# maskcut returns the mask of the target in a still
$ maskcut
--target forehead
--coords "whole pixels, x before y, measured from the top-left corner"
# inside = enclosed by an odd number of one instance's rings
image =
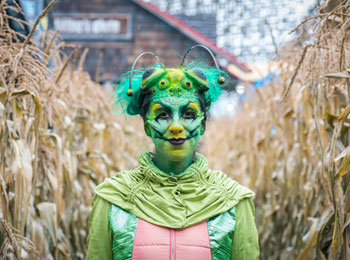
[[[199,103],[198,96],[194,95],[180,96],[173,96],[169,95],[169,96],[154,98],[151,103],[152,109],[154,105],[162,103],[163,104],[169,107],[171,107],[175,109],[181,107],[182,107],[190,103],[193,103],[198,105],[199,108]]]

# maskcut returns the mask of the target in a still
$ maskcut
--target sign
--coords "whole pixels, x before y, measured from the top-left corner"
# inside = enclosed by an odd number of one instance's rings
[[[127,14],[85,14],[81,13],[77,14],[59,14],[57,13],[53,15],[54,17],[54,25],[55,29],[59,30],[64,39],[69,41],[107,41],[130,40],[132,39],[132,30],[131,15]]]

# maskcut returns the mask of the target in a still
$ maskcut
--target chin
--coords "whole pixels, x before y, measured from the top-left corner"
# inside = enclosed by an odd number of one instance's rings
[[[164,143],[163,144],[158,151],[164,154],[171,161],[176,162],[180,162],[187,159],[189,157],[193,155],[196,145],[195,141],[190,139],[181,145],[173,145],[168,142]]]
[[[194,151],[193,149],[189,150],[186,146],[185,148],[183,144],[182,146],[177,146],[172,149],[169,151],[168,152],[169,157],[172,161],[176,161],[180,162],[180,161],[184,160],[190,156],[192,156]]]
[[[186,152],[179,150],[174,150],[169,153],[169,157],[173,160],[171,161],[181,161],[185,159],[189,156],[188,152]]]

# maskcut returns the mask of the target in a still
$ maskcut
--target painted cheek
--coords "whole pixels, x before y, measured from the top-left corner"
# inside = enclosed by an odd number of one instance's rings
[[[147,112],[146,119],[148,121],[150,121],[155,120],[156,116],[153,112],[149,112],[148,114]]]
[[[203,117],[198,117],[194,120],[183,120],[187,122],[184,123],[184,128],[189,132],[190,132],[197,128],[199,129],[202,121],[205,118]]]
[[[148,120],[148,123],[151,128],[154,128],[150,130],[153,131],[153,129],[154,129],[160,133],[163,134],[168,130],[170,123],[169,125],[169,121],[165,120],[161,120],[157,121],[153,120]]]

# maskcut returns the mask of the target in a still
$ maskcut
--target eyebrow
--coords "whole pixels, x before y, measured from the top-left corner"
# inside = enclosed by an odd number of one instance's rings
[[[181,110],[182,111],[187,108],[192,104],[194,104],[199,108],[198,104],[197,104],[194,102],[190,101],[182,107]],[[189,107],[195,110],[199,110],[194,108],[195,107]]]
[[[170,107],[169,107],[160,101],[155,103],[156,104],[162,105],[160,106],[162,107],[155,109],[157,110],[153,110],[156,111],[164,109],[167,111],[171,111]]]

